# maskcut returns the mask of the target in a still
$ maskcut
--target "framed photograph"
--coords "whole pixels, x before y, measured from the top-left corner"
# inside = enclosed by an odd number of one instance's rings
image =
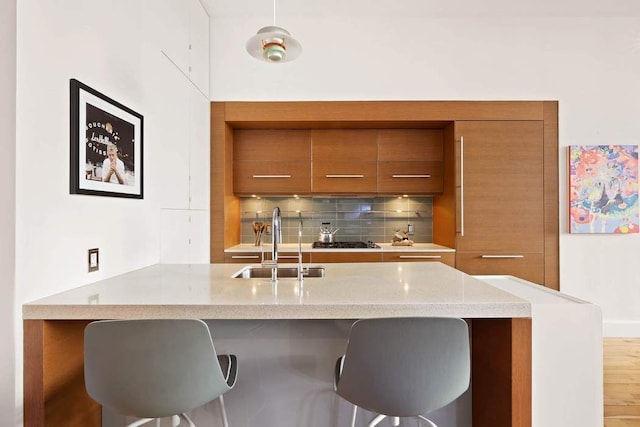
[[[143,199],[143,116],[75,79],[70,79],[70,193]]]

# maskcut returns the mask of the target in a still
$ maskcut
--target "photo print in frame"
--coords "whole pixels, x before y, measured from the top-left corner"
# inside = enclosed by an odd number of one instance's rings
[[[143,199],[143,116],[75,79],[70,79],[70,193]]]

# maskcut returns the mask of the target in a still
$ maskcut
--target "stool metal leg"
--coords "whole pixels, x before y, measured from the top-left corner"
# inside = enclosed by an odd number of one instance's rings
[[[189,427],[195,427],[195,425],[192,420],[188,417],[186,413],[182,413],[181,415],[180,413],[180,417],[184,419],[188,423]]]
[[[415,418],[417,418],[421,421],[427,423],[429,427],[438,427],[435,423],[425,417],[421,415],[419,415]]]
[[[126,426],[129,427],[137,427],[147,423],[154,420],[154,418],[142,418],[144,419],[140,419]]]
[[[357,414],[357,408],[359,408],[355,405],[354,405],[352,414],[351,427],[355,427],[356,418]]]
[[[223,395],[220,395],[219,398],[220,408],[222,417],[223,425],[225,427],[229,427],[228,421],[225,408]]]
[[[368,425],[368,427],[373,427],[377,425],[385,418],[386,418],[386,415],[380,414],[381,415],[377,415]]]

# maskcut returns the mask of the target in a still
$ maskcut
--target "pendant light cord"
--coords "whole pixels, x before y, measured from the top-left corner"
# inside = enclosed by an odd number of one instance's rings
[[[276,26],[276,0],[273,0],[273,20],[274,24],[272,25]]]

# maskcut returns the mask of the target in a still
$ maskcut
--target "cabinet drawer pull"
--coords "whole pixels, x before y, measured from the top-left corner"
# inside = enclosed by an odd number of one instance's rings
[[[441,259],[442,257],[443,256],[435,255],[400,255],[399,258],[402,259]]]
[[[429,174],[400,174],[396,175],[392,175],[392,178],[431,178],[431,175]]]
[[[296,255],[279,255],[278,258],[281,259],[298,259],[298,256]]]
[[[364,178],[364,175],[360,174],[328,174],[324,176],[327,178]]]
[[[524,255],[482,255],[481,258],[486,259],[519,259],[524,258]]]
[[[232,255],[231,259],[258,259],[261,258],[257,255]]]
[[[257,179],[266,178],[291,178],[291,175],[253,175],[252,177]]]

